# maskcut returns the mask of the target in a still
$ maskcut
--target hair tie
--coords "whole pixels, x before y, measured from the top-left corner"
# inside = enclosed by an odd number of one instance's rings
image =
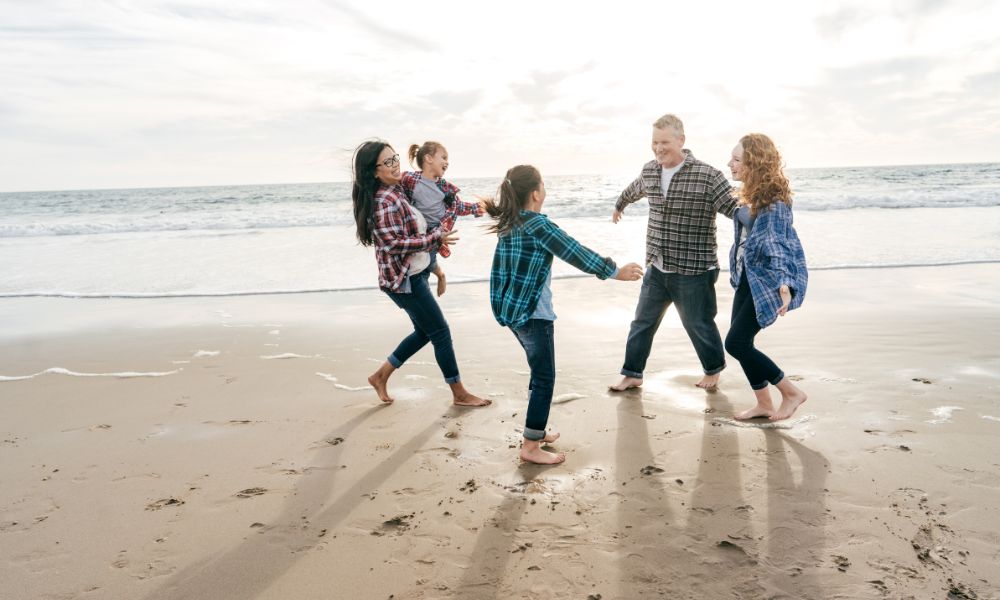
[[[511,183],[510,179],[505,179],[505,183],[512,186],[512,181]]]

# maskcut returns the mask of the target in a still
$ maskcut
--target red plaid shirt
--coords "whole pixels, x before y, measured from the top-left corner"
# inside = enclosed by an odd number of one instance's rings
[[[483,214],[478,203],[468,203],[461,200],[457,195],[460,188],[440,177],[435,182],[437,186],[443,193],[452,195],[454,199],[450,206],[446,205],[446,211],[441,220],[441,228],[443,232],[452,230],[455,222],[459,216],[473,215],[478,218]],[[400,183],[406,192],[408,197],[411,197],[418,182],[423,176],[421,171],[412,172],[404,171]],[[445,258],[451,255],[450,247],[440,246],[436,250]]]
[[[401,184],[391,186],[380,185],[375,194],[375,211],[371,218],[373,233],[375,240],[375,253],[379,271],[379,285],[381,289],[396,292],[408,274],[410,255],[422,251],[432,251],[439,243],[442,233],[439,227],[427,233],[418,230],[418,226],[405,192]]]

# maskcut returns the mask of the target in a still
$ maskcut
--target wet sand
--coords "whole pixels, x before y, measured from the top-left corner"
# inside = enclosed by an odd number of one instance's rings
[[[383,407],[365,380],[406,332],[407,318],[376,290],[283,296],[138,300],[0,299],[0,509],[0,589],[10,598],[603,598],[1000,598],[1000,351],[1000,265],[953,267],[814,272],[805,305],[763,333],[758,342],[811,397],[791,420],[771,429],[735,423],[731,415],[752,405],[752,393],[732,359],[715,394],[697,389],[698,363],[673,311],[657,336],[644,389],[611,395],[639,285],[584,279],[554,281],[558,383],[549,425],[564,436],[553,446],[568,455],[564,465],[544,467],[518,463],[517,451],[526,403],[527,367],[520,346],[489,314],[487,283],[453,285],[441,301],[452,327],[464,383],[495,403],[487,409],[454,408],[428,347],[389,382],[397,402]],[[720,329],[726,334],[732,291],[719,281]]]

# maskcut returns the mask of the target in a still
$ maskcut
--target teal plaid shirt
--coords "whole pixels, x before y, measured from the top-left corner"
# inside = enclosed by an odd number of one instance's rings
[[[584,272],[596,275],[600,279],[606,279],[615,275],[617,268],[613,259],[603,257],[581,244],[563,231],[543,214],[522,210],[520,214],[522,222],[507,233],[499,236],[492,264],[490,284],[491,306],[495,317],[500,325],[515,328],[522,327],[529,319],[536,307],[551,268],[552,258],[556,256]]]

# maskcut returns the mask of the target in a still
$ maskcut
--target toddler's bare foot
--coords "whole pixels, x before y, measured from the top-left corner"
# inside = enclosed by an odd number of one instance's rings
[[[458,406],[479,407],[484,407],[492,404],[491,400],[478,397],[470,393],[465,393],[460,395],[456,395],[454,398],[453,403]]]
[[[367,381],[376,391],[381,401],[387,404],[394,402],[394,399],[388,394],[387,385],[388,377],[384,377],[378,372],[377,372],[368,377]]]
[[[771,417],[774,413],[773,406],[757,404],[757,405],[750,409],[735,415],[735,419],[740,420],[745,420],[760,417]]]
[[[720,379],[720,375],[721,374],[717,373],[712,375],[706,375],[695,385],[698,387],[706,390],[713,391],[717,388],[718,383]]]
[[[792,416],[798,407],[807,400],[807,394],[796,388],[789,394],[782,393],[782,402],[777,412],[770,416],[770,420],[775,421],[787,419]]]
[[[626,376],[617,384],[609,386],[608,391],[619,392],[640,387],[643,382],[643,378],[635,378]]]

